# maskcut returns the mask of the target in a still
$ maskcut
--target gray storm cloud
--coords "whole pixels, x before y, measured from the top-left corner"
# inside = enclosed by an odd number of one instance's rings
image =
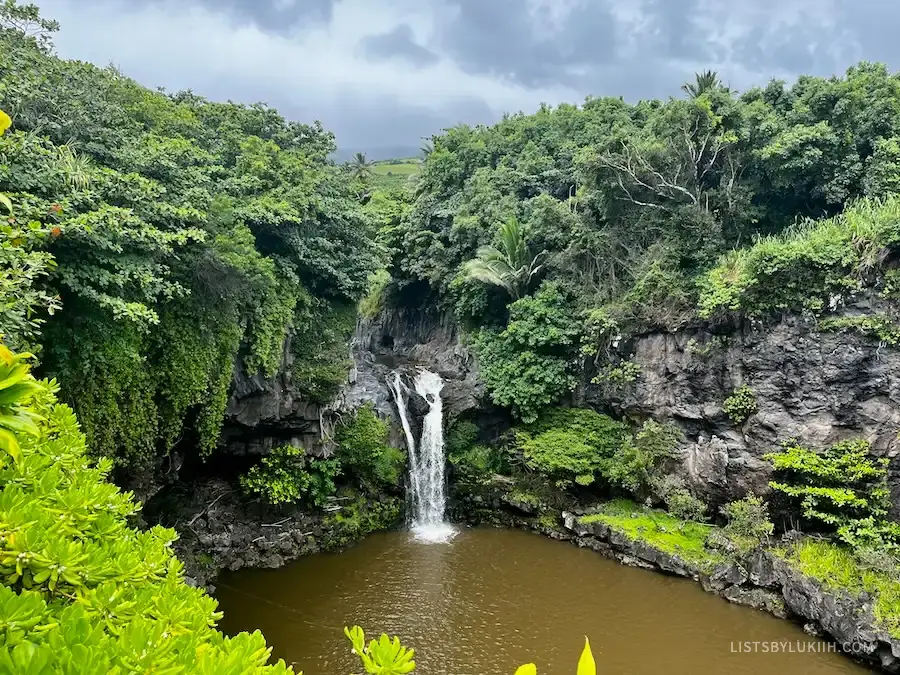
[[[828,75],[841,72],[860,59],[882,61],[895,69],[900,63],[900,46],[892,35],[900,17],[899,4],[880,0],[756,0],[751,4],[725,0],[361,0],[43,0],[44,13],[61,21],[63,28],[56,42],[61,56],[114,64],[146,85],[190,89],[207,96],[247,102],[263,100],[295,119],[317,118],[334,131],[342,148],[382,154],[419,146],[420,138],[457,123],[487,123],[506,111],[533,110],[539,103],[578,102],[588,95],[622,95],[626,100],[677,95],[680,84],[698,70],[712,68],[732,87],[745,88],[777,78],[791,79],[802,73]]]

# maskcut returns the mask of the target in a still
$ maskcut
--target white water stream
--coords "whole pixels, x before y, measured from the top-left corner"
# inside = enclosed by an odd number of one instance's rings
[[[418,539],[430,542],[444,542],[453,537],[457,531],[444,519],[446,506],[445,479],[444,475],[445,463],[442,421],[442,401],[440,395],[443,385],[442,377],[432,372],[422,369],[414,380],[415,392],[427,402],[429,409],[423,420],[420,442],[416,444],[409,420],[405,394],[409,391],[398,373],[393,373],[389,383],[394,393],[409,451],[410,486],[412,499],[412,531]]]

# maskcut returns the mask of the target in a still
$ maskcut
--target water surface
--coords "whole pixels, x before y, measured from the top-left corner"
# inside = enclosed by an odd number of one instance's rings
[[[809,637],[793,624],[750,609],[736,606],[703,591],[695,583],[621,565],[574,545],[515,530],[469,529],[445,544],[424,544],[401,532],[377,534],[343,553],[309,556],[278,570],[246,570],[222,575],[217,592],[225,617],[220,625],[226,633],[262,629],[277,656],[295,664],[307,675],[345,675],[362,670],[343,634],[343,625],[360,624],[371,638],[382,631],[399,635],[405,644],[416,649],[417,672],[426,675],[512,675],[519,664],[534,661],[541,675],[573,675],[585,634],[591,639],[600,675],[792,674],[855,674],[868,672],[839,654],[825,652],[787,653],[739,652],[741,642],[791,642],[794,650],[827,649],[825,642]]]

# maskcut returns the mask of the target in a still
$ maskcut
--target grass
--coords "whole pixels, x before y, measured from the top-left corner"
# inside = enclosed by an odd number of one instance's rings
[[[629,500],[615,500],[602,506],[600,512],[582,517],[580,521],[586,524],[601,522],[622,533],[634,541],[642,541],[667,553],[677,555],[686,560],[705,568],[711,567],[721,560],[721,555],[707,549],[704,544],[711,530],[710,526],[678,519],[662,511],[648,509],[640,506]]]
[[[372,170],[376,175],[393,175],[408,176],[419,172],[421,165],[420,161],[411,158],[406,160],[391,160],[373,163]],[[396,163],[388,163],[390,162],[398,162]]]
[[[401,188],[406,185],[411,176],[418,174],[421,169],[421,164],[418,160],[412,159],[407,160],[390,160],[383,162],[377,162],[372,165],[373,183],[377,186],[384,188],[393,189]],[[390,161],[397,162],[392,164]]]
[[[804,540],[785,554],[785,559],[799,571],[818,580],[829,590],[844,590],[857,594],[866,590],[873,598],[873,611],[877,623],[895,638],[900,638],[900,581],[885,574],[861,568],[856,558],[847,548],[831,542],[816,540]]]

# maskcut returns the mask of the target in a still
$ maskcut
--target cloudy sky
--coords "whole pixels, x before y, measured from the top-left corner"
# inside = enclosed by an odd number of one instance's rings
[[[60,56],[115,65],[145,85],[192,90],[210,98],[269,102],[289,118],[307,121],[318,119],[336,133],[340,147],[384,155],[419,146],[420,138],[457,123],[489,123],[506,111],[534,110],[540,102],[581,102],[586,95],[617,95],[629,100],[676,95],[680,84],[698,70],[713,67],[731,87],[744,88],[777,77],[790,80],[800,73],[833,74],[861,59],[885,61],[893,68],[900,68],[900,42],[896,38],[900,4],[895,0],[424,0],[35,0],[47,15],[63,24],[55,43]]]

